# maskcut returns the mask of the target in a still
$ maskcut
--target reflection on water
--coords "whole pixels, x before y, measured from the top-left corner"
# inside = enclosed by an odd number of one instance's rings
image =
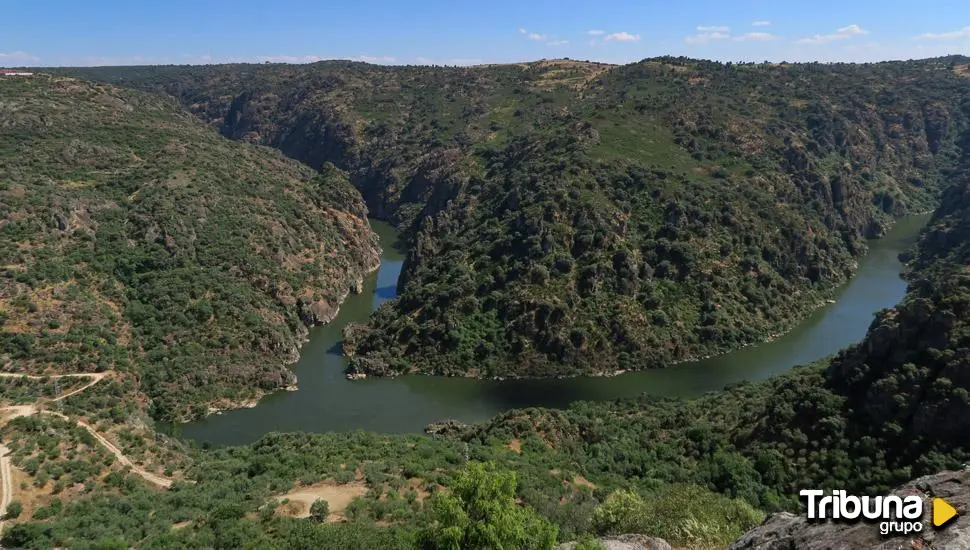
[[[457,378],[410,376],[393,379],[369,379],[351,382],[344,379],[345,360],[341,355],[341,329],[349,322],[365,322],[372,311],[394,296],[404,257],[400,250],[386,243],[395,243],[396,233],[386,223],[371,221],[385,248],[379,273],[367,279],[363,294],[349,296],[333,323],[312,329],[310,340],[301,350],[301,359],[292,367],[299,379],[299,392],[279,392],[262,399],[256,408],[226,412],[180,428],[181,435],[215,445],[248,443],[271,431],[344,431],[357,429],[393,433],[421,431],[429,422],[449,418],[470,422],[483,420],[508,409],[537,406],[564,407],[577,400],[606,400],[648,393],[659,396],[695,396],[743,380],[756,381],[832,354],[862,339],[877,310],[895,305],[905,293],[906,284],[899,277],[900,264],[897,258],[914,240],[928,216],[919,216],[900,221],[887,237],[871,243],[870,255],[861,259],[858,275],[842,289],[836,303],[817,311],[794,330],[773,342],[738,350],[726,355],[671,367],[606,378],[577,378],[558,380],[484,381]]]
[[[396,290],[397,292],[396,285],[391,286],[386,286],[375,289],[375,297],[380,301],[384,301],[392,299],[396,296]]]

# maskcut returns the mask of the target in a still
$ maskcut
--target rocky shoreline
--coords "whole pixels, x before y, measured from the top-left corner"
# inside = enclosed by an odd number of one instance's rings
[[[333,321],[339,314],[341,304],[352,294],[359,294],[363,292],[365,278],[380,270],[380,260],[375,265],[370,267],[360,276],[352,281],[345,292],[338,298],[337,305],[318,308],[314,314],[309,325],[301,310],[301,319],[305,323],[299,324],[295,338],[295,342],[286,355],[281,371],[281,375],[286,377],[288,383],[270,391],[256,390],[255,396],[242,400],[225,400],[223,406],[209,406],[203,418],[213,415],[218,415],[236,409],[255,408],[263,397],[278,391],[298,391],[298,377],[288,368],[300,359],[300,348],[309,341],[309,328],[325,325]],[[302,300],[303,307],[309,307],[313,311],[310,302]],[[301,307],[301,300],[297,300],[297,308]],[[378,259],[382,251],[378,248]]]
[[[367,325],[351,323],[344,328],[342,333],[344,341],[344,356],[355,359],[348,368],[345,376],[347,380],[355,381],[375,377],[393,379],[398,377],[402,373],[388,372],[380,358],[355,355],[356,341],[366,336],[370,329]],[[665,366],[656,368],[669,368],[688,363],[710,359],[729,354],[754,346],[768,344],[790,333],[815,312],[838,302],[830,297],[852,279],[850,278],[844,284],[821,294],[827,297],[805,308],[804,312],[795,319],[783,330],[769,335],[764,339],[748,343],[719,353],[700,356],[690,356],[670,363]],[[485,377],[471,371],[463,375],[453,374],[441,375],[450,378],[460,377],[481,380],[496,381],[542,379],[541,377],[532,378],[524,376],[505,376]],[[557,376],[556,379],[564,379],[585,377],[602,378],[614,377],[638,371],[627,369],[620,369],[613,371],[605,371],[586,374],[564,375]],[[408,373],[423,376],[436,376],[417,372]],[[857,263],[854,271],[858,269]]]

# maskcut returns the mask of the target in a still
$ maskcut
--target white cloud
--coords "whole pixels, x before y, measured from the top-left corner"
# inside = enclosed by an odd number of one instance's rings
[[[518,31],[519,33],[525,35],[529,39],[535,41],[543,42],[550,38],[548,35],[543,34],[530,31],[524,28],[519,28]]]
[[[917,37],[917,39],[928,40],[954,40],[970,38],[970,26],[968,26],[956,31],[945,32],[941,33],[926,33]]]
[[[27,63],[39,61],[38,57],[23,51],[14,51],[10,52],[0,52],[0,64],[8,64]]]
[[[730,32],[730,27],[726,26],[699,26],[695,28],[698,32],[705,33],[726,33]]]
[[[605,36],[604,40],[607,41],[630,42],[635,42],[640,40],[640,34],[633,34],[625,32],[617,32]]]
[[[589,30],[585,32],[585,34],[593,36],[599,36],[605,34],[605,31],[597,29],[592,29],[594,30]]]
[[[731,39],[731,35],[724,32],[706,32],[686,37],[684,40],[687,44],[705,44],[712,41]]]
[[[547,45],[554,46],[566,45],[570,41],[563,39],[559,39],[554,35],[545,34],[529,31],[523,28],[519,28],[519,33],[525,35],[525,37],[532,41],[541,42]]]
[[[857,24],[853,24],[848,26],[837,29],[835,33],[824,35],[816,35],[797,40],[796,43],[803,44],[822,44],[851,38],[870,33],[863,29]]]
[[[735,41],[766,41],[773,40],[777,38],[777,36],[770,33],[760,32],[750,32],[734,38]]]
[[[760,27],[764,27],[771,26],[771,22],[766,20],[756,20],[758,21],[754,21],[750,24],[753,26]]]

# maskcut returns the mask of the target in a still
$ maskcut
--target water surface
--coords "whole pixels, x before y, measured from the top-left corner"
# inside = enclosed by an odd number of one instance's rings
[[[742,380],[757,381],[827,356],[862,339],[876,311],[897,304],[906,291],[897,256],[912,244],[929,216],[915,216],[899,221],[885,238],[870,242],[870,254],[860,259],[858,274],[840,290],[835,303],[816,311],[786,335],[770,343],[752,346],[721,356],[680,365],[611,377],[544,380],[485,381],[460,378],[409,376],[392,379],[371,378],[351,382],[344,378],[345,361],[340,352],[341,329],[349,322],[365,322],[372,310],[393,297],[405,255],[395,245],[397,234],[388,224],[371,220],[372,227],[379,234],[384,251],[379,272],[367,278],[363,293],[346,298],[335,321],[311,330],[310,339],[301,349],[301,359],[292,367],[299,380],[298,392],[279,392],[265,397],[255,408],[230,411],[179,427],[182,436],[216,445],[249,443],[272,431],[303,431],[312,432],[362,430],[390,433],[419,432],[432,421],[451,418],[468,422],[481,421],[509,409],[537,406],[562,408],[577,400],[606,400],[648,393],[660,396],[692,397]]]

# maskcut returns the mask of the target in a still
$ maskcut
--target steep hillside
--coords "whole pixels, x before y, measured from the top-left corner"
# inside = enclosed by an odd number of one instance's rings
[[[411,246],[399,299],[385,306],[367,326],[349,329],[345,348],[356,371],[384,375],[413,372],[491,377],[571,375],[661,366],[763,340],[787,328],[852,273],[865,236],[879,235],[895,216],[930,209],[958,158],[970,111],[964,58],[858,65],[732,65],[662,57],[619,67],[571,61],[465,68],[379,67],[347,62],[259,66],[95,68],[82,72],[109,81],[168,91],[228,137],[270,145],[317,168],[329,161],[346,170],[373,210],[406,230]]]
[[[0,356],[4,372],[47,373],[116,370],[136,374],[156,418],[171,419],[204,413],[207,405],[233,404],[294,383],[284,364],[294,361],[308,322],[327,322],[340,302],[378,262],[378,245],[366,222],[364,205],[344,174],[332,167],[318,173],[270,149],[231,142],[201,124],[173,101],[148,94],[70,78],[41,76],[0,81]]]
[[[585,466],[590,479],[634,480],[647,486],[659,483],[691,481],[743,498],[764,509],[798,509],[798,490],[809,487],[879,494],[910,478],[958,468],[970,460],[970,354],[970,246],[970,174],[963,173],[944,196],[944,201],[916,248],[908,294],[899,306],[879,313],[863,341],[830,359],[762,383],[746,384],[693,401],[640,399],[607,404],[577,404],[564,413],[537,409],[509,412],[488,425],[470,429],[462,437],[469,441],[515,441],[550,460],[561,460],[562,454]]]
[[[635,532],[665,539],[677,548],[724,548],[761,522],[765,512],[799,509],[798,490],[808,487],[839,488],[862,494],[879,494],[906,480],[970,462],[967,444],[968,343],[966,230],[970,225],[970,188],[965,182],[952,189],[915,252],[910,293],[899,307],[885,311],[873,325],[866,340],[834,358],[765,382],[746,384],[690,401],[641,398],[604,404],[579,403],[564,411],[537,409],[511,411],[483,425],[454,429],[452,436],[382,435],[365,433],[271,434],[252,445],[200,451],[188,449],[165,464],[181,463],[187,481],[161,493],[122,471],[100,476],[100,458],[94,472],[73,454],[82,441],[51,416],[22,417],[2,426],[3,441],[13,449],[13,462],[37,488],[54,485],[53,494],[36,495],[3,536],[4,546],[34,548],[66,547],[229,548],[415,548],[419,536],[436,533],[447,515],[463,529],[495,524],[492,518],[467,520],[451,497],[471,463],[494,462],[503,475],[480,496],[503,495],[503,511],[514,499],[538,514],[525,511],[531,530],[511,529],[521,535],[548,533],[548,521],[558,529],[559,542]],[[875,527],[866,523],[842,533],[839,523],[811,524],[781,513],[740,541],[737,547],[798,547],[801,540],[873,542]],[[966,472],[918,480],[901,488],[944,496],[965,510]],[[920,548],[966,538],[960,519],[943,531],[923,530]],[[329,517],[314,516],[309,509],[315,494],[331,500]],[[884,331],[894,331],[898,339],[886,341]],[[32,387],[31,394],[47,394],[44,388]]]

